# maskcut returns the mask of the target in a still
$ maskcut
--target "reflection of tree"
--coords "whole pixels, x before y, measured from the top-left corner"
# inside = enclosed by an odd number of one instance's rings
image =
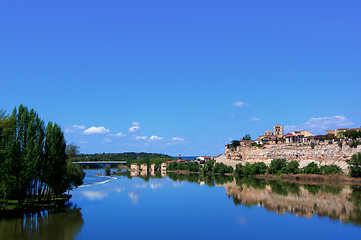
[[[8,219],[0,219],[0,239],[36,239],[67,240],[74,239],[77,234],[81,231],[82,226],[84,223],[82,216],[81,209],[73,206],[69,206],[65,209],[61,210],[53,210],[45,211],[33,214],[27,214],[24,218]]]
[[[347,220],[347,222],[357,223],[357,224],[361,225],[361,186],[352,186],[352,191],[349,201],[353,203],[355,207],[354,211],[350,214],[350,219]]]

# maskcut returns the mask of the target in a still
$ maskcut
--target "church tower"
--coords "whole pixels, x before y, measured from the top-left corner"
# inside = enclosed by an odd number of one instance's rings
[[[284,134],[283,131],[283,126],[278,124],[274,126],[274,135],[278,138],[282,138]]]

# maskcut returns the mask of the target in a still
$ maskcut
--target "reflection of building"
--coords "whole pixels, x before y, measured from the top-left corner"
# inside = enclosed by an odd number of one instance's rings
[[[139,175],[139,171],[131,171],[131,177],[138,177]]]
[[[161,171],[161,177],[166,177],[166,171]]]
[[[233,198],[234,204],[241,204],[245,206],[261,206],[269,211],[276,212],[280,214],[284,214],[288,212],[297,216],[310,217],[314,215],[328,216],[333,219],[339,219],[346,222],[351,222],[355,224],[360,224],[360,213],[356,211],[354,203],[349,201],[352,192],[349,187],[342,187],[314,185],[304,185],[304,186],[292,183],[281,182],[281,183],[274,182],[272,185],[260,185],[256,188],[250,187],[246,185],[237,185],[234,183],[229,183],[225,184],[227,195]]]

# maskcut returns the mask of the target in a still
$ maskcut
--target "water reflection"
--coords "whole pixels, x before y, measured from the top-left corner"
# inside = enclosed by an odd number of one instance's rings
[[[334,220],[340,220],[346,223],[350,223],[361,226],[361,186],[344,186],[304,184],[291,183],[279,181],[269,181],[260,179],[242,178],[235,178],[231,176],[204,176],[196,174],[184,175],[172,173],[167,173],[168,177],[174,181],[183,181],[194,182],[200,184],[205,184],[211,187],[216,186],[224,186],[226,189],[226,194],[232,198],[235,205],[254,206],[259,206],[276,213],[281,214],[289,213],[304,217],[309,217],[316,215],[323,217],[328,217]]]
[[[59,239],[63,240],[74,239],[78,232],[79,234],[84,223],[82,216],[81,209],[76,207],[68,206],[67,208],[60,210],[53,210],[45,211],[33,214],[26,214],[23,218],[5,219],[0,219],[0,239],[15,239],[13,240],[22,239],[50,239],[54,240]]]

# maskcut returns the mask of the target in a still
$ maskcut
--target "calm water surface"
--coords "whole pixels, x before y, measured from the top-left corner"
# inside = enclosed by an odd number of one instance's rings
[[[201,178],[197,175],[190,176],[173,174],[164,175],[132,177],[126,173],[115,178],[107,177],[97,177],[95,173],[103,173],[102,169],[97,170],[86,170],[85,186],[73,191],[72,205],[60,211],[43,212],[22,218],[0,220],[0,239],[117,239],[262,239],[266,238],[289,239],[318,239],[322,238],[335,239],[361,239],[361,188],[350,186],[329,186],[292,184],[273,181],[238,179],[231,177]]]

